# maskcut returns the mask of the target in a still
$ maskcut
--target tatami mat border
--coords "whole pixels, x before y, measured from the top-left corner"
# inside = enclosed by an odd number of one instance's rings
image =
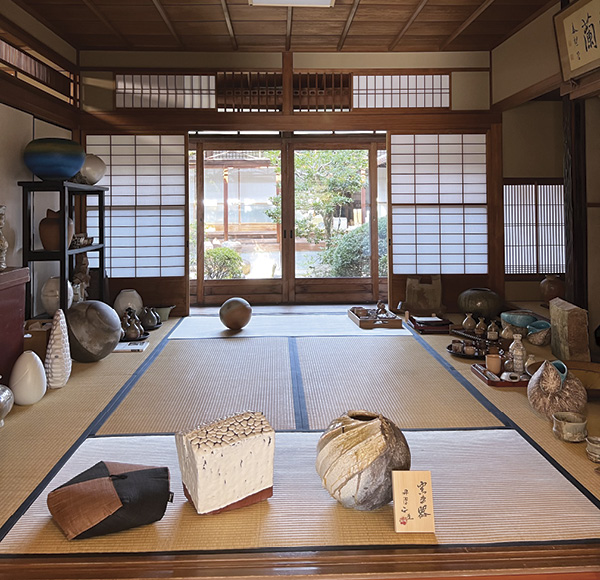
[[[290,362],[292,387],[294,402],[294,410],[296,426],[296,430],[301,431],[310,431],[307,407],[300,364],[297,341],[296,337],[288,337],[288,346]]]
[[[600,500],[593,494],[556,460],[537,443],[531,436],[490,401],[453,366],[421,336],[418,332],[411,328],[409,328],[415,338],[423,347],[428,352],[474,397],[488,410],[508,427],[515,430],[560,473],[596,506],[600,509]]]
[[[96,432],[114,411],[140,378],[154,361],[168,343],[168,337],[184,319],[180,319],[135,371],[132,375],[104,408],[63,455],[25,500],[0,528],[0,542],[31,505],[52,479],[59,471],[82,443]]]

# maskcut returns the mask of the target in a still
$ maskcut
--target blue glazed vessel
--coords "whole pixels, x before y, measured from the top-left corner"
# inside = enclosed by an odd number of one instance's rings
[[[73,177],[81,168],[85,159],[85,151],[81,145],[72,140],[57,138],[41,138],[30,141],[24,151],[24,161],[27,167],[39,178],[45,180],[64,180]]]

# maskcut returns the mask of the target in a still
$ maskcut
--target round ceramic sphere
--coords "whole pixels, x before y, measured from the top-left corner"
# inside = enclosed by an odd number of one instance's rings
[[[24,151],[24,161],[26,165],[35,175],[44,180],[64,180],[73,177],[81,168],[85,159],[85,152],[83,147],[74,141],[68,139],[52,138],[41,138],[30,141]]]
[[[51,277],[43,284],[41,291],[41,298],[42,304],[45,310],[50,316],[54,316],[55,312],[60,308],[60,292],[59,288],[60,284],[60,277]],[[73,289],[71,284],[68,280],[67,285],[68,293],[67,308],[71,307],[73,300]]]
[[[232,330],[240,330],[248,324],[252,315],[252,309],[250,305],[245,299],[237,297],[233,297],[224,302],[219,311],[219,316],[222,323],[228,328]]]
[[[78,183],[89,185],[94,185],[100,181],[103,178],[106,171],[106,165],[101,158],[93,154],[86,154],[84,162],[80,170],[75,176],[73,180]]]
[[[0,385],[0,427],[4,426],[4,420],[8,413],[12,410],[14,402],[14,395],[10,388],[4,385]]]
[[[81,362],[95,362],[105,357],[113,351],[121,337],[121,321],[115,310],[105,303],[93,300],[76,303],[66,313],[71,355],[74,360]]]
[[[19,357],[12,368],[9,384],[14,396],[14,402],[18,405],[30,405],[36,403],[43,397],[46,392],[46,376],[44,366],[38,355],[32,351],[25,351]]]

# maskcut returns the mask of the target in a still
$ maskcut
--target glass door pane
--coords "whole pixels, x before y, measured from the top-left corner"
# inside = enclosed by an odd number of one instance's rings
[[[260,279],[281,277],[280,217],[281,213],[281,193],[280,189],[281,161],[280,151],[240,150],[206,150],[204,154],[204,242],[205,280],[250,278]]]
[[[377,151],[377,211],[378,233],[378,254],[379,258],[378,267],[380,277],[387,277],[388,273],[388,238],[387,234],[388,228],[388,205],[387,201],[388,197],[387,188],[388,190],[387,165],[387,151]]]
[[[295,185],[295,278],[370,278],[371,261],[368,174],[369,162],[368,150],[296,150],[294,157]]]

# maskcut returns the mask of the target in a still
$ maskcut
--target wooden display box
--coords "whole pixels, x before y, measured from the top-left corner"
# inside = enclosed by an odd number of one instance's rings
[[[353,307],[348,310],[348,317],[362,329],[385,328],[402,329],[402,319],[393,314],[388,311],[390,318],[377,318],[375,315],[376,309],[366,309],[358,307]],[[366,310],[368,314],[365,316],[361,315],[357,315],[356,310],[357,309],[364,311]]]
[[[52,326],[52,320],[46,319],[32,319],[26,321],[24,329],[25,331],[24,350],[31,350],[37,354],[44,363],[46,352]]]

